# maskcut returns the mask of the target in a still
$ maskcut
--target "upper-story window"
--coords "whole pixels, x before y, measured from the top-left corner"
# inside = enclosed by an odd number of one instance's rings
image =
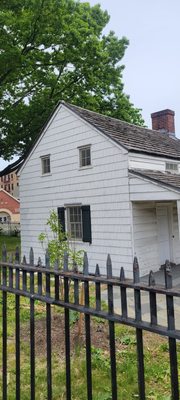
[[[46,156],[41,157],[42,167],[42,172],[43,176],[45,174],[47,174],[51,172],[50,163],[50,155],[46,155]]]
[[[166,171],[177,172],[178,172],[178,164],[176,163],[166,162]]]
[[[91,166],[91,146],[89,145],[81,147],[79,149],[80,168],[82,168],[87,166]]]

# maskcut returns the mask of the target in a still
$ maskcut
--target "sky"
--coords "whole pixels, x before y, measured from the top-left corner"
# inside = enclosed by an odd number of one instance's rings
[[[180,102],[180,25],[179,21],[180,13],[180,0],[98,0],[89,0],[90,5],[100,4],[102,9],[107,10],[110,16],[110,21],[104,32],[106,35],[112,29],[120,39],[124,35],[131,41],[121,62],[126,66],[123,74],[124,90],[126,94],[130,95],[130,98],[135,107],[142,109],[142,115],[147,126],[151,129],[151,113],[168,108],[175,111],[175,122],[176,134],[180,139],[180,112],[179,108]],[[0,161],[1,170],[7,163]]]
[[[130,43],[122,62],[126,67],[123,74],[124,90],[129,96],[135,107],[141,108],[146,125],[151,129],[151,113],[168,108],[175,111],[175,122],[176,134],[180,139],[180,112],[179,108],[180,102],[180,27],[179,19],[180,15],[180,0],[140,0],[91,0],[88,2],[92,5],[99,3],[102,9],[106,9],[111,18],[104,32],[108,33],[109,30],[113,30],[120,39],[123,35],[129,39]]]

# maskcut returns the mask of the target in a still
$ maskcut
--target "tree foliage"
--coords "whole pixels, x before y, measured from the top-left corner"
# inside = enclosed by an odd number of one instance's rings
[[[22,155],[29,148],[57,102],[63,100],[137,124],[142,124],[143,121],[139,110],[135,108],[123,91],[122,74],[124,66],[120,64],[129,42],[125,37],[118,39],[113,32],[103,36],[102,32],[109,20],[108,14],[98,5],[92,7],[87,3],[81,3],[75,0],[1,0],[0,11],[0,141],[0,156],[8,159],[15,153]]]

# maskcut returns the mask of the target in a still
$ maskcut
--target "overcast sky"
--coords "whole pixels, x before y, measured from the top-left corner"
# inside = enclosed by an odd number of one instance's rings
[[[142,114],[148,127],[152,128],[150,114],[153,112],[162,110],[168,108],[175,111],[175,123],[177,136],[180,137],[180,112],[179,108],[180,100],[180,24],[180,0],[98,0],[89,0],[91,5],[99,3],[103,9],[107,10],[111,18],[109,23],[105,31],[113,30],[119,38],[125,36],[129,39],[130,43],[122,62],[125,66],[124,75],[125,92],[130,95],[130,97],[135,106],[142,109]]]
[[[175,111],[175,119],[176,135],[180,138],[180,112],[179,108],[180,100],[180,78],[179,80],[180,68],[180,0],[98,0],[89,0],[91,5],[99,3],[103,9],[107,10],[111,18],[109,23],[105,30],[107,34],[109,30],[113,30],[120,39],[123,35],[129,39],[130,43],[122,62],[125,66],[123,77],[125,92],[130,95],[131,100],[135,106],[142,109],[142,114],[145,120],[146,125],[151,128],[151,124],[150,113],[168,108]],[[0,162],[0,167],[4,168],[4,163]]]

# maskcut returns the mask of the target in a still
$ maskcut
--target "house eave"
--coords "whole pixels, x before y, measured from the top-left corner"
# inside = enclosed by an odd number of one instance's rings
[[[180,194],[180,188],[179,188],[167,183],[166,184],[156,179],[150,178],[152,177],[144,176],[146,175],[139,173],[141,172],[134,171],[130,169],[128,170],[130,175],[133,175],[142,179],[145,181],[150,182],[152,182],[157,185],[167,190],[168,189],[176,193]]]

